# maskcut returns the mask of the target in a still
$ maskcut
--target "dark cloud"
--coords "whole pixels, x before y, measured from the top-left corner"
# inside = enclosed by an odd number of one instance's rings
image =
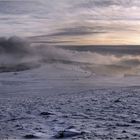
[[[106,0],[102,0],[98,1],[100,0],[90,1],[88,0],[88,1],[81,3],[80,3],[76,5],[77,7],[88,8],[102,7],[107,7],[113,5],[119,5],[121,4],[117,1]]]
[[[37,58],[34,53],[34,49],[31,48],[31,44],[27,41],[29,40],[24,39],[14,36],[15,37],[6,38],[4,37],[0,38],[0,72],[14,72],[26,70],[30,70],[29,69],[38,67],[40,65],[37,62],[38,59]]]
[[[1,0],[0,3],[0,13],[14,15],[21,14],[21,16],[24,12],[24,14],[28,14],[36,11],[36,7],[35,7],[38,3],[39,8],[40,7],[39,2],[30,0],[29,1],[25,0]],[[32,6],[32,7],[30,6],[31,4]]]
[[[133,5],[135,5],[136,1],[128,0],[123,1],[125,0],[97,0],[91,1],[93,0],[89,0],[81,2],[74,6],[85,8],[92,8],[101,7],[99,8],[103,7],[101,8],[112,6],[113,5],[114,6],[118,6],[129,7]]]
[[[24,55],[29,53],[29,49],[31,49],[27,46],[31,46],[29,44],[29,42],[25,41],[25,40],[15,36],[13,37],[8,38],[8,39],[3,37],[1,38],[0,39],[0,54],[4,54],[17,55],[21,57]]]
[[[129,46],[125,45],[88,45],[86,46],[64,46],[62,47],[67,49],[74,50],[85,52],[83,51],[93,52],[101,54],[105,54],[106,56],[106,54],[115,55],[119,57],[119,56],[126,55],[140,55],[140,46],[134,45],[127,45]]]
[[[72,27],[64,28],[56,31],[58,32],[54,33],[53,33],[48,36],[78,36],[87,35],[96,34],[105,33],[107,32],[103,30],[102,27],[96,27],[92,28],[94,27],[82,26],[78,26],[76,27]]]

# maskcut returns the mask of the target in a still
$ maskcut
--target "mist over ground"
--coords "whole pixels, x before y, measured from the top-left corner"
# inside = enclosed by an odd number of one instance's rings
[[[140,50],[138,45],[131,53],[130,46],[124,46],[124,48],[117,46],[107,46],[78,46],[73,47],[67,46],[63,47],[44,44],[36,44],[31,42],[31,40],[14,36],[13,37],[7,38],[4,37],[0,38],[0,71],[3,72],[26,70],[27,69],[35,68],[48,63],[70,63],[74,65],[78,65],[83,69],[89,70],[90,71],[96,74],[103,75],[139,75],[140,65],[140,57],[138,54]],[[122,49],[127,50],[122,52],[121,51]]]

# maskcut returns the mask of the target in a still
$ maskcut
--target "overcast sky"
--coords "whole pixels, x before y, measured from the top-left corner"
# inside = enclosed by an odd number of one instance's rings
[[[27,0],[14,0],[8,1],[0,1],[0,21],[1,19],[0,28],[3,35],[7,34],[10,35],[14,34],[27,36],[46,35],[49,39],[69,42],[71,44],[132,44],[140,44],[140,35],[139,37],[140,29],[140,0]]]

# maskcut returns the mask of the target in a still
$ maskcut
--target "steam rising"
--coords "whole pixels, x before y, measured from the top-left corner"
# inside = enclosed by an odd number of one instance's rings
[[[25,70],[38,67],[45,64],[52,63],[63,63],[68,64],[70,63],[74,65],[77,64],[82,68],[88,70],[97,74],[102,74],[106,75],[113,74],[111,75],[119,74],[123,75],[128,74],[140,74],[139,69],[140,71],[140,59],[139,55],[129,54],[122,55],[110,54],[104,54],[100,53],[97,51],[93,51],[89,49],[88,51],[79,51],[75,49],[75,50],[66,49],[58,47],[43,45],[34,45],[30,43],[27,39],[23,39],[18,37],[11,37],[9,38],[0,38],[0,71],[2,72],[17,71]]]
[[[37,62],[36,65],[34,62],[37,57],[37,55],[35,53],[34,48],[33,50],[29,42],[25,39],[24,39],[14,36],[15,37],[5,38],[0,38],[0,72],[6,72],[17,71],[26,70],[31,68],[37,66]]]

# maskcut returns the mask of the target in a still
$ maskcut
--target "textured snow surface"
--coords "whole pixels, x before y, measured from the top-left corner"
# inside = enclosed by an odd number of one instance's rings
[[[140,140],[140,90],[139,77],[109,77],[97,76],[81,69],[77,66],[55,63],[57,64],[49,64],[40,68],[31,70],[13,73],[1,73],[0,76],[0,139],[4,138],[15,139],[74,139],[79,140],[83,139],[100,140],[121,139]]]

